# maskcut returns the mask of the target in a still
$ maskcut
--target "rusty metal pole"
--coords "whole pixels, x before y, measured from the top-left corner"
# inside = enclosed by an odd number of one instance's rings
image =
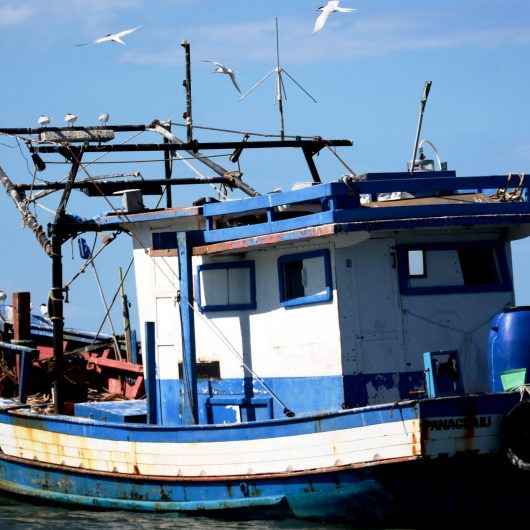
[[[56,414],[62,414],[64,410],[63,373],[64,371],[64,346],[63,342],[64,330],[63,285],[62,246],[63,241],[61,236],[55,233],[56,227],[55,225],[52,236],[52,285],[49,304],[50,308],[49,314],[53,325],[53,340],[54,362],[53,401]]]
[[[165,180],[171,180],[172,176],[172,165],[173,155],[168,151],[164,151]],[[167,209],[172,208],[172,190],[169,184],[166,188],[166,205]],[[171,124],[170,122],[166,129],[171,133]],[[168,139],[164,137],[164,143],[166,144],[170,143]]]
[[[184,117],[187,127],[187,140],[190,144],[193,140],[193,128],[192,105],[191,69],[191,58],[190,43],[184,40],[181,44],[185,51],[186,73],[186,79],[184,80],[183,85],[186,91],[186,110]]]
[[[12,301],[13,309],[13,328],[14,338],[13,342],[18,345],[24,346],[28,346],[31,341],[31,329],[30,304],[31,304],[29,292],[19,292],[17,293],[13,293]]]
[[[124,283],[125,279],[123,274],[123,270],[120,266],[119,273],[120,271],[120,289],[122,301],[122,311],[126,349],[127,361],[132,363],[132,353],[133,349],[132,342],[132,335],[130,321],[129,307],[129,303],[127,295],[125,291]]]

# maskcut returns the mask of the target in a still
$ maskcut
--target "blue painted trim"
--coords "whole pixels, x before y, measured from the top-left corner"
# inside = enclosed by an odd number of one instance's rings
[[[284,307],[293,307],[311,304],[328,302],[332,299],[333,285],[330,254],[329,249],[322,249],[313,251],[284,255],[278,257],[278,270],[279,288],[280,304]],[[289,299],[286,296],[286,288],[284,276],[284,268],[285,264],[306,259],[314,258],[321,257],[324,259],[325,283],[326,288],[324,293]]]
[[[222,228],[210,231],[204,231],[201,235],[201,243],[214,243],[229,240],[246,238],[331,223],[398,221],[413,220],[412,226],[421,226],[423,218],[443,218],[454,216],[466,216],[472,224],[478,215],[484,215],[497,216],[503,214],[509,214],[530,215],[530,205],[526,203],[457,203],[451,204],[404,206],[366,207],[356,207],[325,211],[282,220],[228,228]],[[490,219],[491,224],[499,224],[500,219]],[[466,224],[463,220],[455,224],[461,225]]]
[[[191,243],[189,234],[185,232],[179,232],[177,236],[178,247],[180,287],[180,299],[179,304],[181,320],[181,329],[183,345],[184,401],[184,422],[194,424],[198,422],[197,384],[194,317],[193,304],[193,273]],[[176,417],[177,409],[173,413],[172,418]]]
[[[84,418],[66,416],[40,415],[25,411],[0,411],[0,425],[5,424],[85,437],[121,441],[142,442],[179,443],[192,442],[197,443],[208,442],[265,439],[339,430],[417,418],[417,403],[410,401],[309,415],[298,415],[293,418],[284,418],[236,424],[210,425],[165,425],[159,426],[103,422]]]
[[[423,244],[397,245],[399,285],[401,294],[410,296],[425,295],[466,294],[472,294],[488,292],[509,292],[513,291],[513,284],[506,255],[505,243],[497,240],[491,240],[487,241],[475,241],[467,242],[457,241],[450,243],[435,243]],[[408,251],[412,250],[437,251],[458,249],[459,247],[474,248],[493,248],[496,254],[499,266],[501,279],[500,283],[487,285],[473,286],[460,285],[450,286],[439,286],[411,287],[408,282],[416,277],[409,276],[408,257]]]
[[[198,298],[197,302],[199,307],[200,311],[204,313],[209,312],[236,311],[241,310],[253,310],[257,308],[256,291],[255,261],[249,260],[247,261],[239,261],[212,263],[199,265],[197,269],[197,273],[196,290]],[[243,268],[249,269],[250,279],[250,302],[247,304],[210,305],[203,305],[201,293],[201,271],[216,270],[241,269]]]
[[[147,422],[152,425],[157,425],[159,421],[158,411],[159,407],[158,402],[158,392],[156,377],[156,348],[155,325],[153,322],[145,322],[145,337],[146,345],[144,359],[146,376],[145,381],[145,385],[147,400]]]
[[[237,227],[216,229],[212,231],[206,231],[202,233],[203,243],[212,243],[235,239],[240,239],[244,238],[297,229],[324,224],[331,223],[335,220],[333,211],[325,211],[284,220],[276,221],[269,223],[262,223]]]

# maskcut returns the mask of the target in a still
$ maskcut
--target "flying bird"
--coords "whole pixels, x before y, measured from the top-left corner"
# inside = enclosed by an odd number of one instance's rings
[[[317,19],[314,26],[313,33],[317,33],[323,29],[328,19],[331,14],[336,12],[341,13],[348,13],[356,11],[356,9],[348,8],[344,8],[339,6],[341,0],[329,0],[327,4],[319,8],[320,14]]]
[[[223,74],[229,76],[233,84],[237,91],[241,94],[241,91],[236,79],[234,70],[218,62],[210,60],[204,60],[201,62],[205,62],[213,64],[216,66],[214,73]]]
[[[78,117],[77,115],[71,113],[67,113],[64,117],[64,121],[70,125],[71,126],[73,126],[76,121],[77,121]]]
[[[101,124],[106,125],[110,119],[110,117],[109,113],[104,113],[98,116],[98,120]]]
[[[125,46],[126,44],[122,39],[126,36],[140,29],[143,26],[139,26],[132,28],[115,33],[110,33],[103,37],[98,38],[91,43],[83,43],[75,46],[87,46],[91,44],[101,44],[111,42]]]
[[[45,115],[41,115],[38,119],[38,124],[43,127],[44,127],[50,124],[51,120],[49,116]]]

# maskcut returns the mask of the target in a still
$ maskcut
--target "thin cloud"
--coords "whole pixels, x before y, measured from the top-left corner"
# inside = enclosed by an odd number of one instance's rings
[[[530,42],[530,33],[526,24],[500,25],[483,23],[474,27],[462,27],[453,21],[450,14],[442,13],[435,19],[431,13],[404,13],[393,15],[344,17],[330,21],[322,34],[311,35],[311,20],[285,19],[281,21],[281,39],[282,57],[286,64],[310,64],[322,61],[337,61],[359,57],[373,57],[413,51],[470,47],[492,48],[504,45],[523,45]],[[271,63],[274,58],[274,27],[270,20],[259,20],[232,24],[212,24],[187,28],[185,36],[193,42],[195,57],[218,57],[226,61]],[[122,57],[123,62],[145,65],[160,65],[173,64],[178,61],[175,44],[183,36],[174,31],[159,31],[155,45],[158,49],[128,51]]]
[[[8,4],[6,5],[0,5],[0,26],[8,26],[17,25],[23,23],[32,17],[35,13],[34,9],[27,5],[18,5]]]

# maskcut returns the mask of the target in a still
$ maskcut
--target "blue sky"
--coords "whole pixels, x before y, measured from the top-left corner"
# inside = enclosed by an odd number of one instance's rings
[[[203,59],[216,59],[234,67],[245,90],[274,66],[274,16],[280,19],[283,66],[320,101],[316,105],[288,85],[287,130],[291,133],[351,138],[355,148],[341,151],[356,172],[403,169],[411,152],[418,100],[426,78],[434,81],[423,134],[437,145],[442,155],[460,175],[481,175],[527,171],[530,166],[530,116],[528,59],[530,51],[530,4],[521,0],[482,0],[433,2],[384,0],[343,0],[343,5],[359,9],[355,14],[333,16],[320,34],[311,34],[319,0],[0,0],[1,127],[34,125],[40,113],[48,113],[58,125],[67,111],[80,114],[79,124],[93,124],[98,113],[109,111],[113,122],[147,123],[156,118],[179,120],[183,110],[181,39],[192,41],[195,123],[205,125],[276,132],[278,127],[272,81],[242,104],[226,79],[213,75]],[[0,192],[1,238],[0,289],[31,291],[36,305],[46,299],[49,286],[49,263],[27,231],[22,230],[20,219],[4,193]],[[307,179],[305,165],[295,152],[273,157],[260,153],[242,158],[246,179],[261,192]],[[73,288],[67,311],[70,324],[85,328],[97,327],[102,308],[95,294],[93,279],[88,273]],[[117,283],[117,266],[128,263],[130,242],[124,238],[98,262],[109,290]],[[1,138],[0,163],[16,181],[30,180],[24,158],[10,139]],[[530,241],[514,244],[518,302],[530,304],[530,282],[524,272],[530,256]],[[104,34],[137,25],[144,27],[128,38],[128,46],[74,47],[78,43],[92,40]],[[109,209],[104,202],[75,198],[71,209],[92,216]],[[325,152],[318,161],[325,180],[334,180],[345,171]],[[71,276],[80,266],[79,258],[65,245],[65,277]],[[140,168],[130,165],[129,170],[140,169],[146,177],[161,176],[162,167],[151,165]],[[116,172],[116,166],[99,166],[94,175]],[[191,194],[176,191],[176,202],[189,202]],[[191,174],[186,167],[176,166],[175,176]],[[51,219],[45,211],[38,211],[43,224]],[[66,168],[58,166],[53,174],[62,177]]]

